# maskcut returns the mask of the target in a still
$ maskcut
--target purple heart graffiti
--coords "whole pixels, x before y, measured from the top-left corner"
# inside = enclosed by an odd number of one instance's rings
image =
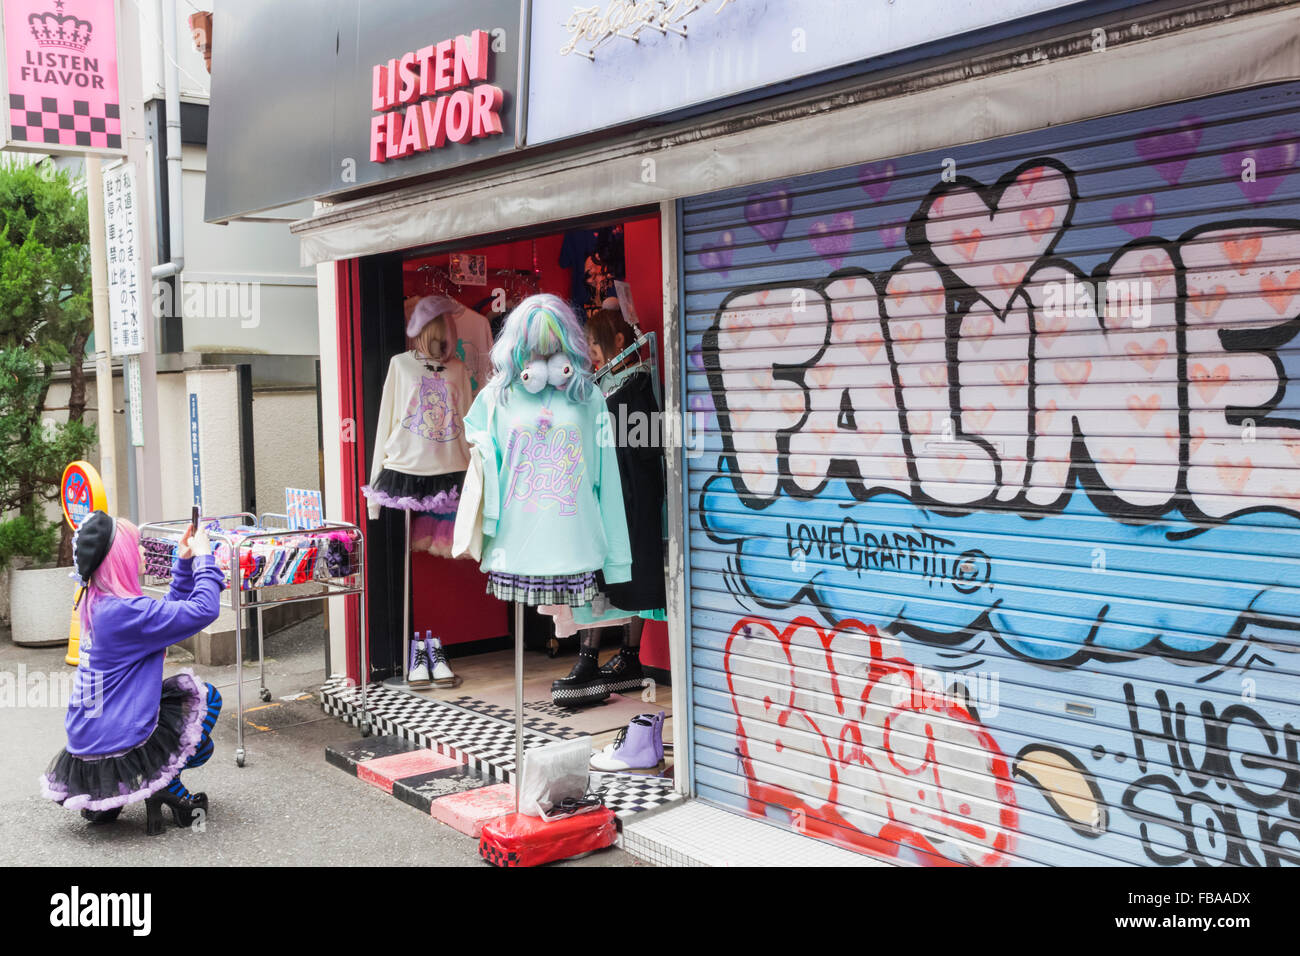
[[[858,170],[858,177],[864,191],[875,201],[879,202],[889,192],[895,172],[895,165],[891,160],[880,163],[863,164]]]
[[[691,365],[698,371],[704,371],[705,367],[702,352],[702,345],[698,344],[688,351],[688,358]]]
[[[1286,131],[1278,134],[1266,145],[1251,147],[1246,144],[1235,144],[1222,158],[1223,169],[1228,176],[1235,178],[1244,196],[1252,203],[1264,202],[1275,192],[1285,178],[1294,167],[1300,147],[1300,140],[1294,132]]]
[[[746,221],[764,240],[772,251],[776,251],[785,232],[791,215],[792,202],[787,191],[782,188],[763,194],[755,194],[750,196],[744,210]]]
[[[734,237],[732,231],[725,231],[720,237],[718,242],[703,245],[697,259],[702,267],[723,277],[727,277],[732,262]]]
[[[1175,127],[1148,129],[1135,142],[1136,153],[1146,162],[1170,185],[1177,185],[1188,163],[1194,156],[1202,138],[1203,131],[1201,117],[1187,116]]]
[[[891,248],[897,244],[902,238],[904,234],[905,224],[901,221],[894,221],[883,225],[878,231],[883,243],[886,248]]]
[[[1115,206],[1112,211],[1111,218],[1121,228],[1136,238],[1143,238],[1151,232],[1155,209],[1155,201],[1152,195],[1142,195],[1130,203],[1122,203]]]
[[[809,240],[814,251],[834,269],[839,269],[852,247],[852,236],[854,225],[854,216],[852,212],[845,211],[832,215],[829,220],[824,220],[813,223],[809,230]]]

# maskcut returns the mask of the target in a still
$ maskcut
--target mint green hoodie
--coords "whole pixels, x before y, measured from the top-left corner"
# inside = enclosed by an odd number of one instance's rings
[[[586,402],[574,403],[551,385],[534,395],[517,384],[510,387],[508,403],[499,405],[497,388],[487,387],[477,396],[464,419],[466,439],[482,454],[484,469],[482,570],[522,575],[558,576],[601,570],[607,583],[627,582],[631,577],[631,553],[611,420],[601,390],[593,388]]]

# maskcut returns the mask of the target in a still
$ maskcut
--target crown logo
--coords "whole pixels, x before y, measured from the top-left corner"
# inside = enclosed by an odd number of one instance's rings
[[[92,35],[93,27],[90,22],[70,14],[63,14],[64,0],[55,0],[56,12],[34,13],[28,16],[28,20],[32,33],[39,46],[71,49],[84,53],[89,45]]]

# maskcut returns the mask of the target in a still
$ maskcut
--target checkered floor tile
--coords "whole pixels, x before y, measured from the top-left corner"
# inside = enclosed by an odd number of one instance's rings
[[[367,706],[373,735],[387,735],[461,760],[468,771],[480,773],[486,782],[496,781],[511,782],[514,775],[514,726],[497,717],[475,713],[447,703],[427,699],[381,685],[372,685],[367,691]],[[594,791],[603,791],[605,802],[621,821],[673,804],[682,798],[674,791],[671,779],[649,776],[593,773],[589,784]],[[357,727],[361,725],[358,688],[337,677],[324,684],[319,692],[323,711]],[[524,739],[526,751],[561,739],[556,735],[526,729]]]
[[[557,739],[572,739],[585,735],[574,728],[539,715],[564,716],[563,710],[555,707],[548,702],[526,701],[524,705],[525,711],[525,727]],[[497,705],[471,697],[465,696],[450,702],[455,706],[497,719],[513,726],[514,714],[513,708]],[[531,715],[528,711],[536,712]]]

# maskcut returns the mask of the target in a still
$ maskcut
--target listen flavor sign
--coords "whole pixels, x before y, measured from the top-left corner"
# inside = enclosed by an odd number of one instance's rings
[[[116,0],[5,0],[3,21],[8,132],[6,145],[50,152],[121,152],[122,144],[117,55]]]

